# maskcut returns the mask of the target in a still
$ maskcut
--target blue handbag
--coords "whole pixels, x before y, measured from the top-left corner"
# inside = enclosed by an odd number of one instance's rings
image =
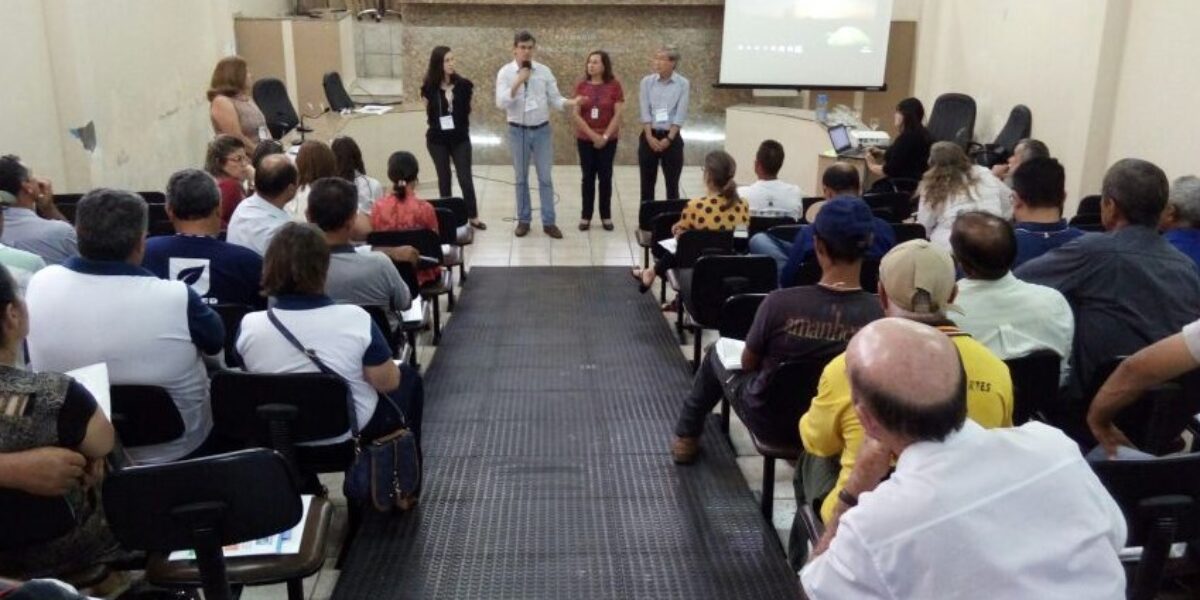
[[[368,502],[378,511],[387,513],[395,509],[408,510],[416,505],[421,479],[421,465],[415,436],[407,426],[404,413],[388,394],[379,394],[380,399],[389,403],[401,420],[400,428],[366,443],[361,440],[350,382],[321,361],[315,350],[304,346],[279,320],[272,309],[268,309],[268,319],[284,337],[307,357],[321,372],[335,376],[346,384],[348,413],[356,455],[345,474],[344,493],[349,501]]]

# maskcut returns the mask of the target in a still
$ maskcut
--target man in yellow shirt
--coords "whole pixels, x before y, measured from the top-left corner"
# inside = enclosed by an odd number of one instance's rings
[[[983,345],[955,327],[946,316],[946,310],[958,310],[952,303],[956,292],[954,263],[949,253],[925,240],[913,240],[895,247],[882,259],[879,277],[879,294],[886,316],[904,318],[934,326],[950,337],[958,349],[967,378],[968,417],[985,428],[1012,426],[1013,397],[1011,380],[1007,366]],[[806,479],[797,489],[809,503],[825,496],[820,510],[823,521],[830,518],[838,501],[838,495],[851,471],[864,436],[863,428],[853,408],[844,354],[832,360],[823,371],[817,393],[808,412],[799,421],[800,434],[806,454],[801,457],[797,475]],[[830,477],[820,475],[822,466],[830,463],[819,459],[839,456],[840,470],[832,489],[825,494],[815,488],[822,480],[827,487]]]

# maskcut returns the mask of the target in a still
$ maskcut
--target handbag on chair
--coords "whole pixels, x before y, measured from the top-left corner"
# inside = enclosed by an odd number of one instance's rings
[[[268,318],[278,331],[316,366],[320,372],[336,376],[346,384],[348,413],[355,450],[355,456],[345,475],[344,491],[348,500],[360,502],[368,501],[377,511],[386,513],[396,509],[406,511],[416,506],[421,477],[421,467],[415,435],[407,426],[404,413],[392,398],[385,394],[379,394],[380,398],[390,404],[401,420],[400,428],[366,443],[360,440],[360,432],[350,383],[341,375],[326,365],[317,355],[316,350],[304,346],[279,320],[272,309],[268,309]]]

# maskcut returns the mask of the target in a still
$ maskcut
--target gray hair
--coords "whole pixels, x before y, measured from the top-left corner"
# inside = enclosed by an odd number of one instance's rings
[[[166,202],[176,218],[185,221],[207,218],[217,209],[220,203],[220,191],[212,175],[198,169],[185,169],[175,173],[170,177],[165,190]]]
[[[148,223],[148,211],[146,203],[140,195],[132,192],[107,188],[98,188],[88,193],[80,199],[76,212],[76,230],[80,255],[85,259],[105,261],[124,261],[132,255],[146,234]]]
[[[1017,149],[1020,149],[1019,158],[1020,162],[1035,158],[1051,158],[1050,152],[1046,144],[1039,140],[1032,138],[1023,138],[1014,145],[1014,153],[1017,153]]]
[[[1178,220],[1192,227],[1200,226],[1200,178],[1193,175],[1186,175],[1178,178],[1173,182],[1168,200],[1170,204],[1175,207],[1175,213]]]
[[[1108,169],[1102,183],[1101,193],[1102,197],[1112,200],[1122,215],[1130,224],[1151,227],[1157,227],[1162,212],[1166,206],[1170,183],[1162,169],[1147,161],[1139,159],[1127,158],[1117,162]]]
[[[667,45],[660,48],[659,51],[665,54],[667,58],[671,61],[673,65],[678,66],[680,59],[680,53],[677,47],[673,45]]]

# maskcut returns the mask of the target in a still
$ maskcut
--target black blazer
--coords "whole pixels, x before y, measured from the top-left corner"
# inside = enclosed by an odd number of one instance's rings
[[[453,104],[447,104],[445,95],[439,87],[423,86],[420,92],[422,97],[427,101],[426,109],[427,115],[427,142],[450,144],[469,139],[469,118],[474,84],[464,77],[455,77],[453,84]],[[440,117],[447,115],[453,116],[454,130],[443,131],[440,125]]]

